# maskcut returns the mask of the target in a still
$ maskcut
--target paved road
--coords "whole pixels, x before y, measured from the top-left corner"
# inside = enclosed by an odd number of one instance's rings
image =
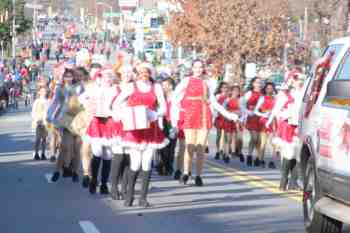
[[[184,186],[166,177],[153,176],[149,200],[154,204],[152,208],[147,209],[123,207],[122,202],[114,201],[109,196],[91,195],[78,184],[73,184],[70,179],[60,179],[58,183],[49,183],[45,176],[53,171],[53,166],[50,162],[32,161],[32,153],[33,135],[30,128],[30,118],[28,109],[16,112],[10,112],[0,117],[0,179],[1,189],[0,194],[1,206],[0,233],[232,233],[299,233],[303,232],[300,198],[298,194],[282,194],[277,191],[278,170],[260,169],[247,169],[237,161],[233,161],[229,167],[209,159],[204,176],[205,187]]]

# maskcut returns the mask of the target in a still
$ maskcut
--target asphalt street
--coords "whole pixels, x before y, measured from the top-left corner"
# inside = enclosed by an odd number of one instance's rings
[[[23,104],[19,111],[10,111],[0,117],[0,198],[1,202],[0,233],[249,233],[304,233],[302,211],[299,193],[280,193],[277,188],[279,177],[279,170],[247,168],[236,160],[232,161],[229,166],[213,160],[213,155],[209,155],[204,177],[205,187],[196,187],[192,185],[184,186],[168,177],[160,177],[153,173],[149,200],[152,204],[152,208],[144,209],[138,207],[124,208],[122,201],[113,201],[109,196],[91,195],[80,184],[73,183],[69,178],[61,179],[56,183],[51,183],[49,179],[55,165],[47,161],[33,161],[32,150],[34,137],[31,128],[29,109],[23,109]],[[344,233],[350,233],[348,228]]]

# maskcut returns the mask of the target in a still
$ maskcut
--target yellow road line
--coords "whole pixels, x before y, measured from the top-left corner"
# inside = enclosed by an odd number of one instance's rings
[[[280,191],[279,188],[278,184],[274,182],[268,181],[258,176],[252,175],[247,172],[240,171],[236,169],[229,167],[224,166],[220,164],[210,161],[207,160],[206,162],[210,169],[223,174],[231,178],[236,181],[241,181],[251,186],[261,188],[272,193],[298,202],[302,202],[302,193],[298,191],[288,192]]]

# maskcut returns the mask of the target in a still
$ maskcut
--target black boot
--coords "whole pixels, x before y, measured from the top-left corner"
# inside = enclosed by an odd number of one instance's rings
[[[59,180],[60,174],[57,170],[56,172],[54,172],[52,177],[51,178],[52,183],[53,182],[57,182],[58,178]]]
[[[115,154],[117,155],[114,155],[112,160],[111,177],[111,196],[113,200],[120,200],[121,198],[121,194],[120,194],[118,186],[121,174],[121,165],[123,161],[123,155],[119,154]]]
[[[272,161],[270,161],[268,165],[268,168],[272,169],[276,169],[276,166],[274,162]]]
[[[40,160],[40,157],[38,153],[35,153],[34,158],[34,160]]]
[[[261,163],[260,159],[258,158],[257,157],[254,161],[254,165],[255,167],[259,167]]]
[[[182,181],[183,184],[186,185],[189,179],[189,175],[185,174],[182,176],[180,183]]]
[[[89,191],[91,194],[95,194],[96,193],[97,185],[97,180],[99,168],[100,166],[101,158],[93,156],[92,160],[91,161],[91,176],[92,174],[91,180],[89,186]]]
[[[151,172],[149,171],[142,171],[142,182],[141,195],[139,201],[139,206],[144,207],[146,208],[150,206],[150,205],[147,200],[148,191],[149,189],[149,185],[151,177]]]
[[[290,160],[284,159],[282,161],[281,171],[280,188],[281,191],[286,191],[288,182],[288,178],[290,167]]]
[[[244,155],[241,153],[237,153],[237,154],[239,158],[241,163],[244,163],[245,161]]]
[[[180,180],[182,174],[180,170],[177,170],[174,175],[174,179],[176,180]]]
[[[124,200],[126,199],[128,183],[129,181],[128,182],[129,177],[128,174],[130,171],[129,165],[127,165],[124,169],[122,174],[121,191],[121,199]]]
[[[137,179],[138,173],[131,170],[129,170],[128,175],[128,181],[127,194],[125,199],[124,206],[129,207],[131,207],[133,204],[135,188],[135,184]]]
[[[297,182],[298,180],[298,173],[297,164],[295,159],[294,159],[290,161],[290,169],[291,175],[288,186],[288,190],[299,190],[299,186]]]
[[[201,177],[200,176],[196,176],[195,181],[195,185],[199,187],[203,186],[203,182]]]
[[[224,158],[223,159],[226,164],[230,163],[230,156],[225,154],[223,156]]]
[[[71,168],[69,167],[63,167],[63,173],[62,177],[66,178],[71,177],[72,177],[73,174]]]
[[[253,157],[250,155],[248,155],[247,158],[247,165],[248,167],[252,167],[253,161]]]
[[[90,177],[87,175],[86,174],[83,178],[82,184],[83,188],[88,188],[89,186],[90,181]]]
[[[46,153],[42,153],[41,156],[41,160],[47,160],[47,158],[45,154]]]
[[[101,181],[100,194],[109,194],[109,192],[107,184],[109,177],[111,169],[111,160],[103,160],[102,166],[101,177]]]
[[[220,152],[216,152],[215,157],[214,156],[215,160],[219,160],[220,158]]]

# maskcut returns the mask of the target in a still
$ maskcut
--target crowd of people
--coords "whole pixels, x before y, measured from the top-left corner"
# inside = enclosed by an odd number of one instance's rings
[[[142,179],[141,192],[138,205],[145,207],[150,205],[147,198],[153,167],[161,175],[170,176],[186,185],[193,175],[195,186],[203,186],[203,168],[209,146],[209,135],[212,128],[216,128],[216,146],[215,159],[222,159],[226,164],[236,157],[250,166],[275,169],[277,159],[282,158],[281,175],[280,190],[298,189],[295,151],[297,147],[297,122],[300,94],[303,84],[303,76],[301,70],[297,68],[287,74],[283,84],[278,91],[273,83],[264,81],[258,77],[251,80],[247,90],[240,84],[220,81],[213,71],[213,66],[201,60],[193,61],[191,74],[181,80],[170,75],[158,75],[155,68],[149,63],[141,61],[124,52],[119,52],[115,64],[111,64],[102,59],[93,58],[87,49],[82,48],[75,55],[74,62],[60,62],[55,65],[53,73],[53,80],[45,86],[40,86],[32,109],[33,128],[36,133],[34,152],[34,160],[46,160],[46,144],[50,145],[50,160],[56,164],[51,178],[52,182],[58,182],[61,177],[71,177],[73,182],[80,182],[80,167],[82,167],[82,186],[94,195],[98,189],[101,194],[110,194],[114,200],[124,200],[124,206],[132,206],[135,194],[135,183],[140,175]],[[271,147],[273,155],[266,163],[265,154],[267,147]],[[248,144],[248,153],[243,155],[243,144]],[[249,133],[249,139],[243,136],[245,131]],[[191,168],[195,157],[195,169]],[[112,183],[109,191],[108,180]]]

